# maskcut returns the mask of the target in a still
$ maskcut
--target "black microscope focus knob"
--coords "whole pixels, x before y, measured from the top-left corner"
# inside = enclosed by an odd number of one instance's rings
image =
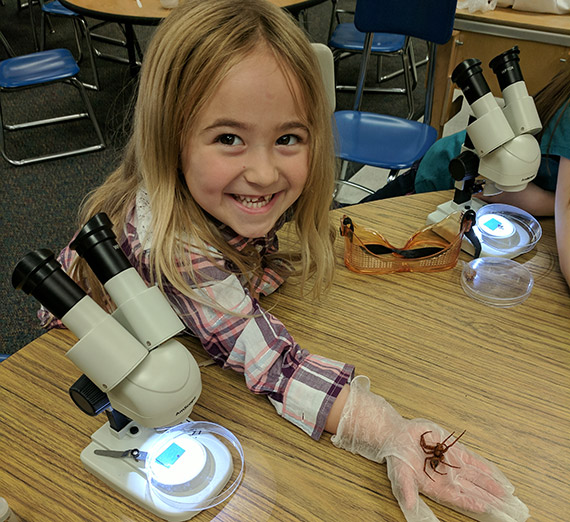
[[[450,161],[449,166],[449,171],[455,181],[461,181],[468,177],[472,178],[477,177],[479,165],[479,158],[476,153],[468,150],[461,153]]]
[[[99,389],[86,375],[83,375],[70,387],[69,392],[70,396],[74,403],[84,412],[91,416],[95,416],[110,406],[109,400],[106,394]]]

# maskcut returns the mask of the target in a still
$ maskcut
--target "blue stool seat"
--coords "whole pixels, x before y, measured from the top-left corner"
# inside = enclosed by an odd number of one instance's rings
[[[42,6],[42,11],[48,14],[67,16],[78,16],[78,14],[65,7],[57,0],[53,0],[53,1],[46,3]]]
[[[429,148],[437,140],[437,131],[431,126],[415,121],[387,115],[355,111],[335,111],[336,126],[340,137],[340,148],[336,153],[341,159],[392,170],[398,170],[411,167],[414,162],[422,158]]]
[[[362,52],[366,34],[358,30],[353,23],[342,23],[337,25],[329,41],[329,46],[338,49],[342,49],[353,52]],[[397,52],[403,48],[405,43],[405,36],[401,35],[385,33],[375,33],[373,39],[371,53],[386,53]]]
[[[54,49],[11,58],[5,60],[0,63],[0,88],[10,89],[24,87],[53,81],[57,81],[75,76],[79,72],[79,68],[70,51],[66,49]]]

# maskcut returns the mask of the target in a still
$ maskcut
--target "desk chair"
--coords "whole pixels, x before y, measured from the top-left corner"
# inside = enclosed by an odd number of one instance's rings
[[[446,43],[452,35],[457,0],[361,0],[357,0],[354,21],[356,29],[366,34],[353,110],[336,111],[335,117],[338,134],[337,156],[343,161],[338,184],[347,184],[372,195],[372,190],[346,179],[348,162],[354,162],[390,170],[389,180],[394,178],[401,169],[409,168],[424,155],[437,138],[437,131],[430,126],[436,44]],[[415,37],[433,43],[429,47],[429,64],[424,123],[392,116],[360,111],[366,72],[372,46],[374,33],[387,33]]]
[[[87,52],[93,74],[93,84],[84,83],[85,87],[95,90],[100,90],[100,85],[98,73],[95,62],[93,45],[91,39],[91,34],[84,17],[65,7],[57,0],[53,0],[46,2],[43,0],[39,0],[41,10],[39,48],[41,52],[45,49],[46,37],[46,32],[45,27],[48,16],[52,16],[66,17],[72,21],[77,50],[78,52],[77,62],[81,62],[83,55],[83,49],[81,43],[82,36],[85,39]],[[34,26],[32,31],[36,32]]]
[[[104,148],[105,144],[102,134],[83,85],[76,77],[79,67],[68,49],[54,49],[6,59],[0,62],[0,152],[4,159],[13,165],[19,166],[96,151]],[[3,121],[1,100],[9,92],[43,86],[60,82],[71,84],[78,89],[87,112],[67,115],[15,124],[7,124]],[[6,150],[5,131],[16,131],[54,124],[67,122],[89,118],[93,126],[99,141],[96,145],[34,157],[16,159],[9,156]]]
[[[374,33],[370,53],[377,57],[377,76],[376,81],[378,85],[403,74],[404,83],[403,87],[383,87],[377,86],[364,88],[365,92],[399,94],[406,95],[408,110],[407,118],[411,119],[414,114],[413,90],[417,87],[417,66],[425,64],[427,59],[416,63],[412,41],[409,36],[386,33]],[[356,53],[360,54],[364,52],[365,34],[357,29],[353,22],[341,22],[340,17],[342,13],[351,14],[355,13],[337,7],[337,0],[332,0],[333,9],[329,31],[328,45],[334,52],[335,63],[338,67],[341,60]],[[399,57],[402,64],[401,70],[382,76],[382,64],[385,57]],[[336,90],[341,91],[356,91],[356,85],[337,85]]]

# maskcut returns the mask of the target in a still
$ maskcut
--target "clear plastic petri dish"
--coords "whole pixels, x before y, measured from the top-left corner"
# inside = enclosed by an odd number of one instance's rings
[[[529,270],[521,264],[510,259],[491,257],[477,258],[464,265],[461,276],[461,284],[463,289],[468,296],[487,305],[497,307],[511,307],[521,303],[527,299],[531,292],[534,281],[533,277]]]

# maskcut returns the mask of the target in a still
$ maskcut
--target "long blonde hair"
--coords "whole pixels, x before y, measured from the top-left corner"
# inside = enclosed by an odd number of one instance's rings
[[[80,214],[81,224],[100,211],[106,212],[114,224],[117,237],[122,236],[129,208],[133,205],[139,187],[144,186],[149,195],[152,213],[151,278],[160,285],[167,280],[186,295],[197,297],[192,288],[198,281],[189,282],[179,270],[188,248],[179,238],[192,238],[193,247],[213,246],[243,274],[259,274],[262,262],[253,250],[238,252],[227,244],[217,227],[194,201],[180,173],[180,151],[196,119],[231,68],[263,43],[269,48],[287,75],[298,84],[302,99],[298,100],[300,115],[305,115],[310,137],[309,175],[302,194],[291,209],[291,219],[298,238],[295,250],[282,255],[292,263],[302,283],[311,280],[313,294],[317,296],[327,289],[332,279],[334,263],[332,247],[333,229],[328,216],[334,184],[335,161],[330,109],[316,58],[307,38],[290,15],[265,0],[185,0],[159,26],[147,50],[142,67],[132,135],[127,145],[123,162],[102,185],[88,197]],[[94,298],[101,303],[105,302],[103,289],[82,260],[76,260],[71,274],[77,281],[86,282]]]

